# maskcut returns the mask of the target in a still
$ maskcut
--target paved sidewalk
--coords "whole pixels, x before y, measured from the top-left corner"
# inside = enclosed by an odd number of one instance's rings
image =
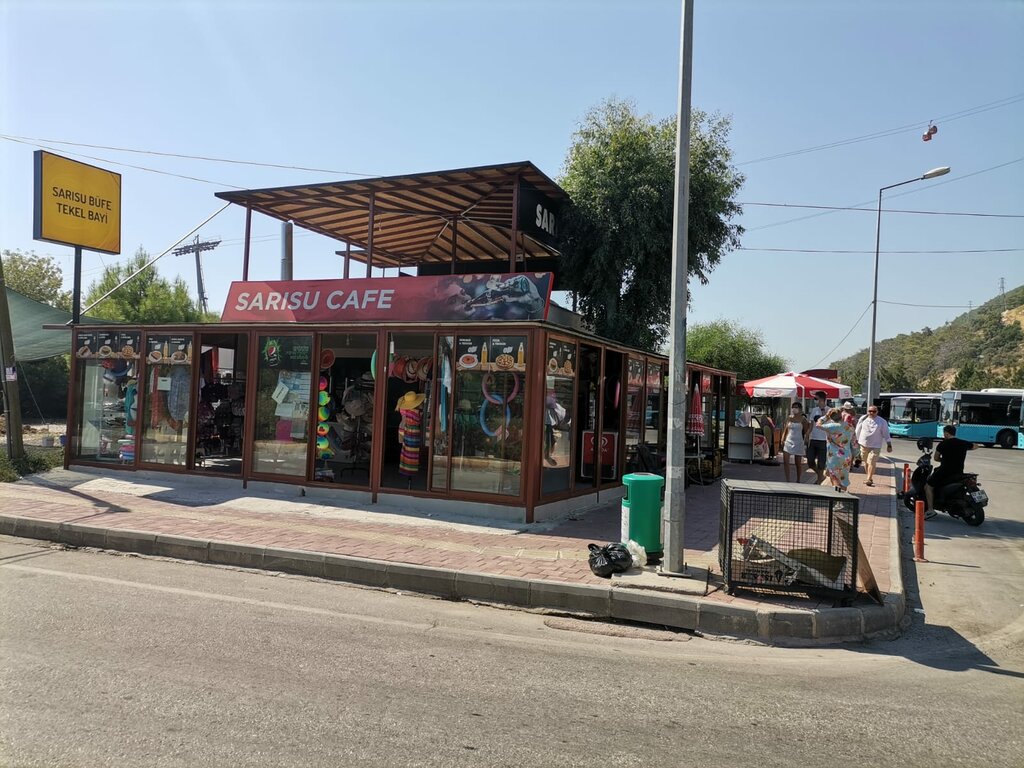
[[[650,578],[657,589],[637,589],[636,580],[602,580],[589,572],[587,543],[619,540],[618,504],[558,523],[520,525],[464,518],[439,518],[379,505],[342,505],[299,497],[299,488],[280,486],[270,491],[243,491],[240,481],[146,472],[118,473],[90,469],[58,470],[0,487],[0,533],[234,565],[280,570],[453,597],[559,609],[645,621],[718,634],[753,636],[771,640],[856,638],[897,627],[903,613],[892,465],[881,463],[874,488],[865,486],[863,473],[854,473],[851,491],[860,497],[860,538],[886,605],[879,607],[860,595],[853,608],[840,608],[832,600],[742,592],[732,597],[722,590],[717,558],[721,482],[687,490],[685,540],[686,564],[711,571],[707,581]],[[782,467],[726,463],[726,478],[781,481]]]

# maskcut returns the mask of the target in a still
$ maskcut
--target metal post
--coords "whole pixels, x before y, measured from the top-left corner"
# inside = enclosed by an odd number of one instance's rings
[[[351,243],[346,241],[345,259],[343,277],[347,280],[350,276],[351,248]]]
[[[453,216],[451,220],[452,233],[451,256],[451,273],[453,276],[456,272],[457,246],[458,231],[457,228],[458,216]]]
[[[692,74],[693,0],[682,0],[679,107],[677,118],[676,165],[675,174],[675,205],[673,223],[673,250],[671,304],[669,375],[667,469],[665,500],[662,515],[665,558],[663,572],[684,575],[685,463],[685,429],[687,386],[686,363],[686,324],[688,261],[687,246],[688,222],[691,92]]]
[[[283,281],[289,281],[293,279],[293,226],[292,222],[282,222],[281,256],[280,279]]]
[[[242,281],[248,281],[249,277],[250,251],[251,230],[252,210],[248,205],[246,208],[246,216],[243,259],[243,268]]]
[[[82,269],[82,247],[75,247],[74,252],[74,266],[72,296],[72,325],[79,325],[81,317],[81,291]]]
[[[914,547],[914,562],[928,562],[924,556],[924,543],[925,511],[926,505],[924,501],[918,500],[915,504],[915,524]]]
[[[880,236],[881,206],[883,188],[879,190],[878,199],[876,227],[876,244],[874,260],[874,267],[871,334],[869,349],[867,392],[867,406],[872,405],[877,394],[875,382],[875,357],[878,283]]]
[[[518,226],[520,187],[520,176],[517,174],[514,181],[513,190],[512,213],[510,236],[509,267],[509,272],[514,274],[517,270],[516,257],[518,246]]]

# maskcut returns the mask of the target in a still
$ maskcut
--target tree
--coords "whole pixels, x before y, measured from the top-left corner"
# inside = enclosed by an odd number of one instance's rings
[[[693,325],[687,332],[687,358],[692,361],[717,368],[736,372],[740,380],[747,380],[761,378],[786,371],[789,363],[784,358],[766,351],[763,335],[759,330],[745,328],[729,320],[720,319],[713,322]]]
[[[576,291],[582,313],[598,334],[635,346],[653,349],[666,337],[671,305],[672,226],[674,205],[675,119],[638,115],[632,103],[611,98],[589,111],[574,134],[560,183],[574,201],[564,216],[561,229],[561,269],[569,290]],[[690,193],[688,236],[688,274],[705,284],[723,254],[738,246],[742,228],[728,222],[742,211],[733,199],[744,179],[731,165],[732,155],[728,145],[729,119],[694,110],[691,117]]]
[[[8,287],[36,301],[70,311],[71,292],[63,290],[63,272],[56,260],[49,256],[38,255],[34,251],[8,250],[4,249],[2,255],[6,283]]]
[[[201,311],[189,296],[187,286],[181,278],[177,277],[172,281],[160,277],[153,268],[148,268],[91,309],[89,315],[114,321],[138,324],[151,324],[197,322],[204,319]],[[143,267],[149,260],[148,254],[141,246],[132,259],[126,263],[108,266],[99,281],[91,283],[82,307],[89,305]]]

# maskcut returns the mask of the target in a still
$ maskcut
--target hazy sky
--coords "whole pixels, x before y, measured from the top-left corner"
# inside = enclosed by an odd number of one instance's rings
[[[679,0],[426,2],[63,2],[0,0],[0,134],[29,141],[0,140],[0,245],[54,255],[70,275],[71,249],[32,241],[32,151],[40,146],[123,173],[123,260],[141,245],[155,256],[219,208],[215,191],[350,179],[342,171],[381,176],[529,159],[550,175],[558,176],[575,126],[587,109],[613,93],[660,118],[674,113],[678,97]],[[952,174],[893,190],[884,207],[1000,216],[883,214],[878,338],[938,325],[998,294],[1000,277],[1010,289],[1024,280],[1024,1],[868,2],[697,0],[695,16],[693,104],[732,117],[735,161],[744,175],[743,250],[727,255],[707,286],[694,286],[691,324],[725,317],[762,330],[770,348],[803,369],[858,351],[868,343],[875,219],[877,189],[948,164]],[[201,230],[202,237],[224,240],[203,262],[211,307],[220,311],[229,282],[240,277],[244,214],[233,206]],[[338,243],[296,230],[296,278],[339,275]],[[279,273],[278,221],[255,216],[252,278],[274,279]],[[59,144],[55,141],[327,169],[311,172],[173,158]],[[193,261],[169,255],[159,262],[160,272],[195,282]],[[872,211],[823,211],[752,204],[864,205]],[[118,257],[86,252],[85,274],[92,279]],[[922,128],[933,118],[940,129],[931,142],[921,142]],[[769,160],[763,158],[838,142],[840,146]],[[201,179],[187,180],[130,165]],[[881,302],[940,305],[913,307]]]

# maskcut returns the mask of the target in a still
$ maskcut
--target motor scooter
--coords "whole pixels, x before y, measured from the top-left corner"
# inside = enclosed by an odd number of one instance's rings
[[[977,473],[965,473],[949,477],[941,486],[934,488],[934,510],[944,512],[953,517],[960,518],[970,526],[979,526],[984,522],[985,516],[984,510],[989,500],[987,494],[981,487],[977,480]],[[916,500],[926,501],[925,490],[926,481],[933,471],[931,455],[934,441],[930,438],[919,438],[916,444],[922,455],[916,462],[916,468],[911,477],[910,487],[903,495],[904,504],[911,510],[915,509]]]

